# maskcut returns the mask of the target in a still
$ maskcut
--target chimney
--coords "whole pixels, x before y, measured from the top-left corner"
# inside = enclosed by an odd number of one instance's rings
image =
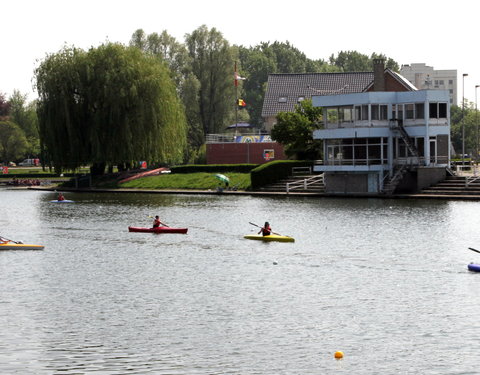
[[[385,72],[384,74],[385,68],[384,63],[385,63],[384,59],[373,59],[374,75],[374,86],[373,91],[384,91],[386,90],[385,85]]]

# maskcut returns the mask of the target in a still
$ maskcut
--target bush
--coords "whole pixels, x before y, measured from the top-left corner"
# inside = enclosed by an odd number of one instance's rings
[[[251,185],[253,189],[257,189],[263,186],[268,184],[273,183],[283,178],[287,178],[288,176],[292,175],[292,167],[309,167],[313,166],[313,161],[284,160],[279,160],[263,164],[252,170],[251,171]]]
[[[188,165],[174,166],[170,168],[172,173],[198,173],[202,172],[207,173],[244,173],[249,173],[253,169],[257,167],[257,164],[209,164],[211,165],[205,164],[207,165]]]

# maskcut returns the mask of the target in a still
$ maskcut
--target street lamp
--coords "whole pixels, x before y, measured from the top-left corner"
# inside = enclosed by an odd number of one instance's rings
[[[464,84],[464,78],[469,75],[467,73],[463,73],[462,78],[462,168],[464,165],[465,145],[465,132],[464,119],[465,103]]]
[[[476,159],[478,163],[479,149],[479,127],[478,118],[477,99],[477,88],[480,87],[480,85],[475,85],[475,118],[477,134],[476,141]]]

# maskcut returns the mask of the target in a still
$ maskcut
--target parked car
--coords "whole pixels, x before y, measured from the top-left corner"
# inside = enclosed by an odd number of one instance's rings
[[[33,159],[26,159],[19,163],[17,164],[20,166],[38,166],[39,164],[39,159],[37,158]]]

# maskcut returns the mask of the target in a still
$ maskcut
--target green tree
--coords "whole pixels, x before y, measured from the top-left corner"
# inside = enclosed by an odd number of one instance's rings
[[[256,46],[247,48],[242,46],[239,47],[240,69],[241,76],[246,76],[247,80],[243,82],[244,97],[246,101],[251,123],[258,126],[262,123],[261,112],[269,74],[278,73],[293,73],[326,72],[338,71],[341,69],[328,65],[324,60],[311,60],[303,53],[288,42],[276,42],[273,43],[263,42]]]
[[[198,95],[198,110],[204,135],[211,133],[221,132],[230,119],[234,117],[235,101],[235,94],[233,82],[234,60],[234,50],[224,38],[221,33],[214,28],[209,29],[204,25],[186,35],[186,45],[192,64],[192,71],[200,84]]]
[[[333,53],[329,59],[329,63],[344,72],[367,72],[373,70],[373,60],[379,58],[385,60],[385,66],[397,72],[399,71],[399,67],[398,63],[382,54],[373,53],[370,57],[367,55],[360,53],[356,51],[340,51],[336,57]]]
[[[40,154],[40,148],[38,128],[38,118],[36,112],[36,103],[34,102],[27,103],[27,95],[23,95],[16,89],[11,97],[10,96],[9,102],[11,106],[10,115],[10,119],[22,129],[28,141],[28,146],[26,152],[29,156],[33,156],[38,157]]]
[[[294,157],[301,160],[305,159],[310,160],[316,159],[320,155],[321,149],[320,150],[321,142],[313,139],[313,131],[319,128],[322,120],[322,112],[320,107],[313,107],[311,100],[303,100],[300,104],[295,106],[295,112],[280,112],[277,116],[277,124],[272,128],[271,135],[272,139],[284,145],[286,154],[291,157]]]
[[[0,155],[1,159],[4,163],[8,163],[9,161],[21,159],[25,154],[28,147],[28,143],[24,133],[20,127],[14,123],[10,121],[0,121]]]
[[[6,96],[5,94],[1,93],[0,94],[0,118],[4,118],[9,115],[10,111],[10,103],[7,101]]]
[[[106,165],[118,165],[121,170],[137,160],[144,160],[150,163],[176,163],[182,160],[186,143],[186,124],[183,108],[177,96],[174,85],[164,64],[154,57],[145,55],[137,48],[110,43],[87,51],[66,47],[57,53],[48,56],[35,71],[36,84],[39,95],[37,110],[38,114],[40,137],[44,160],[53,164],[56,169],[74,169],[86,164],[93,164],[93,170],[102,173]]]

